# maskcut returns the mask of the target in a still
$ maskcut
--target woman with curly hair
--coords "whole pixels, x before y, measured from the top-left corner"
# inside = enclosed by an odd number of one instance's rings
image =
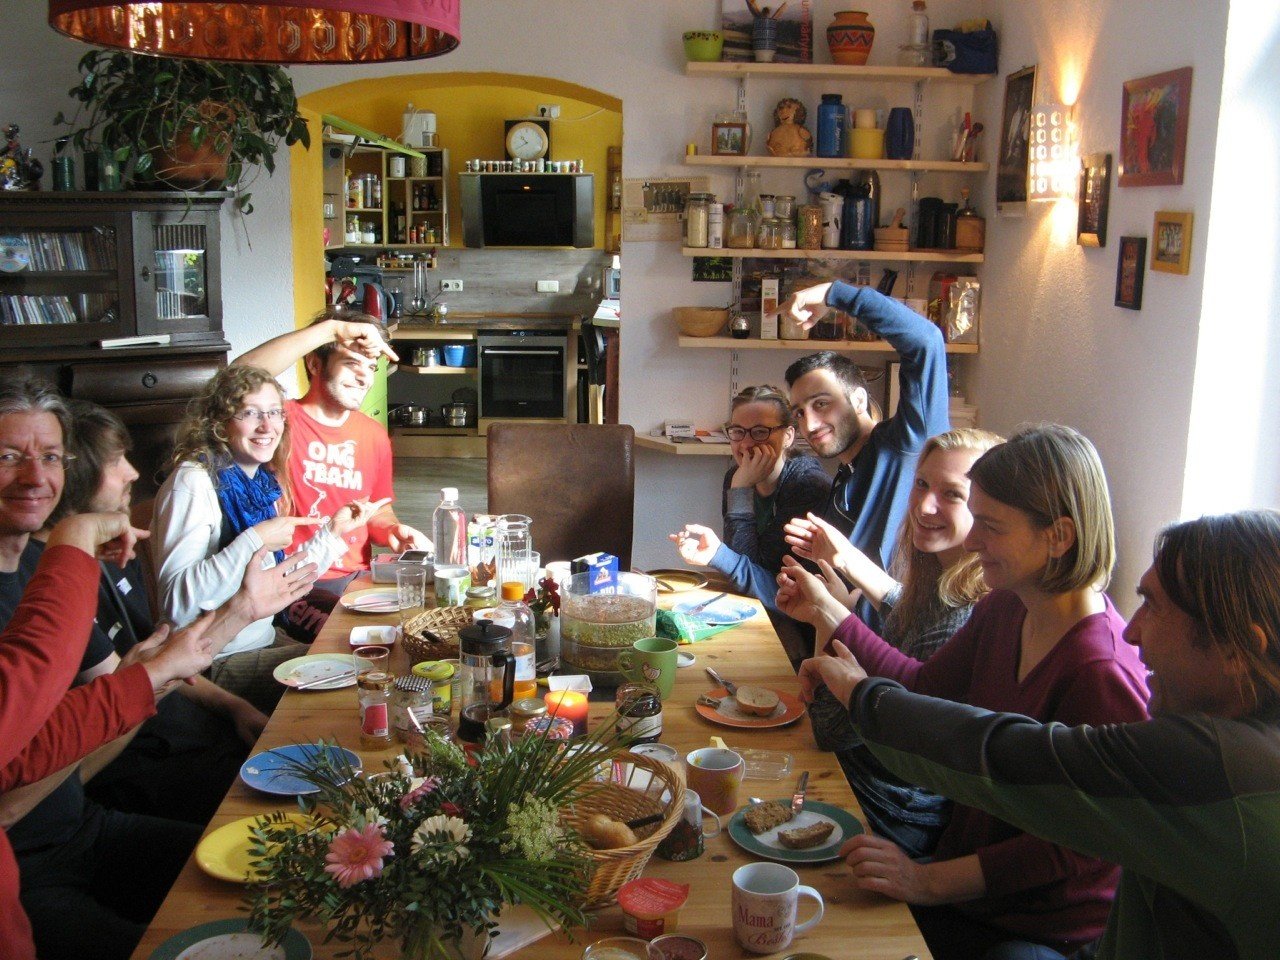
[[[322,523],[316,519],[288,516],[290,501],[287,485],[288,431],[281,388],[266,371],[252,367],[228,367],[214,376],[190,405],[171,460],[174,470],[157,495],[152,530],[162,608],[166,617],[180,624],[222,604],[238,589],[244,569],[254,553],[265,546],[272,552],[269,564],[285,562],[285,552],[299,525]],[[217,654],[209,675],[216,684],[244,697],[269,714],[283,690],[270,675],[278,664],[306,652],[305,646],[278,633],[269,617],[246,626]],[[321,526],[302,547],[303,561],[316,563],[319,576],[346,550],[345,534],[366,522],[385,502],[371,503],[366,499],[350,503]]]
[[[861,592],[884,619],[884,639],[909,657],[925,661],[968,620],[974,605],[988,591],[977,555],[966,551],[963,544],[974,522],[968,506],[970,487],[968,471],[982,454],[1003,441],[1000,436],[975,428],[959,428],[928,438],[917,464],[905,518],[899,532],[889,573],[859,551],[834,527],[814,515],[793,521],[788,528],[805,527],[808,535],[791,541],[797,554],[818,563],[827,582],[820,588],[850,611],[854,598],[835,571]],[[835,752],[871,826],[878,834],[891,838],[913,858],[931,855],[950,814],[949,800],[891,776],[871,755],[850,722],[847,709],[823,687],[808,710],[818,748]]]

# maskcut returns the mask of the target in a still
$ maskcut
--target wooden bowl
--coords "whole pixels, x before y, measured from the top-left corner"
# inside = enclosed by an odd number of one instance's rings
[[[722,331],[728,320],[729,312],[727,308],[689,307],[675,307],[673,313],[681,335],[693,337],[711,337]]]

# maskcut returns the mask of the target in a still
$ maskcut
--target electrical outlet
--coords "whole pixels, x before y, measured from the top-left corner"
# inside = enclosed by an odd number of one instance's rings
[[[536,290],[540,293],[559,293],[559,281],[555,280],[540,280],[536,282]]]
[[[537,115],[542,118],[555,119],[559,119],[561,108],[559,104],[540,104],[537,109]]]
[[[447,279],[440,281],[440,288],[441,292],[462,292],[464,288],[464,281],[460,279]]]

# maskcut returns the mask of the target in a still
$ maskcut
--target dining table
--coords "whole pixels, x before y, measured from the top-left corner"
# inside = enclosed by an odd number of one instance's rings
[[[860,809],[834,754],[818,751],[806,716],[782,726],[733,727],[699,713],[696,700],[716,687],[704,671],[709,666],[735,682],[764,686],[798,698],[800,683],[762,607],[752,599],[734,597],[735,606],[747,605],[751,613],[742,622],[709,638],[679,647],[695,661],[677,672],[672,694],[663,702],[661,742],[676,749],[682,776],[684,755],[721,737],[727,746],[790,756],[790,772],[777,779],[755,779],[752,772],[774,775],[777,769],[750,770],[741,788],[741,802],[749,796],[790,801],[798,774],[808,771],[807,799],[840,807],[862,821]],[[816,888],[825,900],[825,917],[780,952],[769,955],[888,960],[931,956],[906,904],[856,889],[849,867],[839,858],[817,863],[790,863],[803,884]],[[752,957],[734,937],[731,909],[732,874],[738,867],[761,860],[731,839],[726,815],[722,831],[707,840],[701,857],[679,863],[652,856],[642,875],[688,884],[690,893],[679,915],[677,932],[698,938],[707,944],[709,960]],[[252,752],[326,739],[360,754],[365,774],[378,772],[406,748],[402,743],[375,750],[362,749],[355,687],[327,690],[286,690]],[[245,886],[208,875],[191,856],[132,956],[137,960],[148,960],[170,937],[210,921],[246,916]],[[626,935],[622,910],[615,904],[590,913],[588,928],[551,932],[517,949],[514,955],[529,960],[577,960],[586,944],[601,938]],[[263,794],[237,779],[206,829],[206,835],[236,820],[297,807],[291,798]],[[395,612],[356,612],[338,603],[311,647],[313,653],[349,653],[352,628],[397,623]],[[296,925],[318,958],[332,958],[351,945],[325,938],[322,924],[308,921]],[[589,723],[603,723],[613,714],[613,698],[592,696]],[[711,598],[711,591],[696,589],[659,596],[659,606]],[[407,673],[410,666],[403,642],[392,645],[392,672]],[[346,595],[375,586],[364,576],[348,585]],[[385,942],[379,956],[400,957],[398,943]],[[798,920],[803,921],[814,907],[801,898]]]

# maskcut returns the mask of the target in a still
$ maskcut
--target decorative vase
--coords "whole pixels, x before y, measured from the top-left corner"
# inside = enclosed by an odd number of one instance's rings
[[[778,39],[778,21],[769,17],[755,17],[752,26],[752,48],[756,62],[773,62],[776,54]]]
[[[899,160],[912,160],[914,149],[914,119],[911,109],[906,107],[895,107],[890,110],[885,129],[885,155],[888,159]]]
[[[827,28],[827,39],[833,63],[844,65],[865,65],[871,51],[875,35],[875,29],[868,19],[868,14],[863,11],[841,11],[836,13],[833,21]]]
[[[196,108],[206,134],[198,147],[191,142],[191,134],[195,121],[178,131],[172,143],[159,145],[152,150],[153,159],[152,174],[159,182],[183,189],[195,189],[219,186],[226,180],[230,148],[224,131],[232,118],[229,107],[206,100]]]

